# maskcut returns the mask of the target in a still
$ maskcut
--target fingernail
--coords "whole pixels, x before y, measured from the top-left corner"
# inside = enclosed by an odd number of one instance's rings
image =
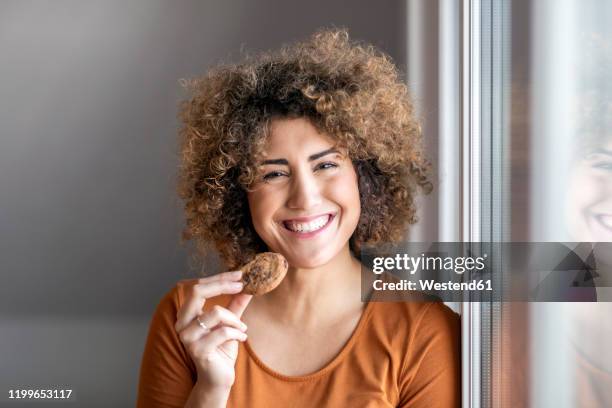
[[[236,278],[241,277],[243,272],[239,270],[240,271],[233,271],[231,274],[232,277]]]
[[[247,325],[243,323],[242,322],[241,328],[242,326],[242,330],[246,331],[247,329]]]
[[[234,289],[242,289],[243,287],[243,283],[241,282],[235,282],[231,283],[231,288]]]

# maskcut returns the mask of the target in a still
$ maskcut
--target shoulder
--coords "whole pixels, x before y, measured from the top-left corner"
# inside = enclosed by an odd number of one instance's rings
[[[437,298],[418,292],[410,292],[408,295],[401,291],[399,295],[394,294],[390,296],[382,292],[373,294],[371,302],[372,304],[372,317],[373,321],[385,322],[393,325],[396,329],[401,328],[404,332],[413,331],[424,325],[430,327],[443,328],[452,331],[459,325],[459,315],[457,314]],[[391,274],[385,273],[379,277],[383,282],[399,282],[400,279]],[[384,301],[389,299],[393,299],[393,301]]]
[[[441,330],[450,334],[455,334],[459,328],[460,320],[459,315],[452,310],[442,302],[420,301],[386,302],[374,301],[370,304],[371,310],[371,320],[373,325],[379,325],[388,327],[392,327],[395,331],[400,330],[405,334],[411,333],[416,333],[426,328],[437,330]]]
[[[412,292],[407,295],[399,297],[400,301],[382,301],[386,296],[372,296],[370,306],[370,320],[369,325],[372,335],[388,344],[394,344],[394,349],[399,351],[402,360],[406,361],[419,356],[426,350],[435,346],[456,350],[460,341],[460,316],[442,302],[418,292]],[[398,280],[395,276],[380,276],[384,281],[391,282]]]

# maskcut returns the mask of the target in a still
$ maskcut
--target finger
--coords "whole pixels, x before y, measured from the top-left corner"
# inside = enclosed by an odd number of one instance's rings
[[[185,327],[200,314],[207,298],[209,298],[223,294],[234,294],[240,292],[243,287],[242,282],[238,282],[223,280],[220,280],[202,284],[194,284],[191,289],[184,304],[177,313],[177,320],[174,328],[179,331]]]
[[[198,283],[207,283],[222,280],[237,281],[241,279],[242,275],[242,271],[238,270],[234,271],[230,271],[219,273],[206,277],[198,279]]]
[[[228,306],[227,309],[233,313],[239,318],[241,318],[248,305],[253,297],[253,295],[245,294],[238,294],[233,297]]]
[[[220,326],[203,336],[199,343],[201,344],[203,353],[208,353],[214,351],[218,347],[227,341],[232,340],[245,341],[247,338],[247,334],[239,330],[232,327],[226,326]]]
[[[198,324],[197,320],[195,320],[178,333],[179,338],[184,345],[187,345],[196,341],[200,339],[204,335],[211,331],[209,329],[205,329]]]
[[[183,330],[179,333],[179,337],[184,344],[187,344],[198,340],[204,335],[215,329],[216,327],[221,325],[233,327],[243,332],[246,331],[247,327],[245,323],[240,320],[237,316],[228,310],[216,304],[211,311],[206,312],[195,319]],[[202,322],[206,328],[204,328],[199,324]]]
[[[225,325],[233,327],[245,331],[247,327],[245,323],[241,321],[239,317],[229,310],[219,305],[215,305],[210,311],[206,312],[199,317],[199,320],[211,330],[220,325]]]
[[[223,294],[232,294],[240,292],[243,286],[242,282],[236,282],[224,280],[220,280],[201,284],[194,284],[188,294],[185,303],[177,313],[177,321],[175,327],[178,332],[189,324],[196,316],[200,314],[206,301],[206,299]]]

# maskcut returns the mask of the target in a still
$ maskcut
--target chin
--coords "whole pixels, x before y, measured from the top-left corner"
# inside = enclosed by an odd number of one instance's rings
[[[328,263],[334,259],[335,255],[329,254],[318,254],[310,256],[298,255],[291,256],[287,258],[290,265],[290,267],[306,269],[312,269],[326,265]]]

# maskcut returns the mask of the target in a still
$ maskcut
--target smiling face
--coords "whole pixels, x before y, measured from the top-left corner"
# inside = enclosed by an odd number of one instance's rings
[[[360,202],[357,176],[350,159],[343,150],[335,150],[333,140],[320,132],[306,119],[274,119],[264,152],[264,160],[260,168],[259,178],[248,194],[248,202],[255,230],[271,251],[283,254],[293,267],[312,268],[324,265],[345,250],[348,255],[348,241],[355,230],[360,216]]]
[[[568,192],[569,196],[568,205],[566,209],[568,226],[573,240],[591,242],[612,242],[612,141],[604,146],[593,151],[584,158],[576,163],[570,176]]]

